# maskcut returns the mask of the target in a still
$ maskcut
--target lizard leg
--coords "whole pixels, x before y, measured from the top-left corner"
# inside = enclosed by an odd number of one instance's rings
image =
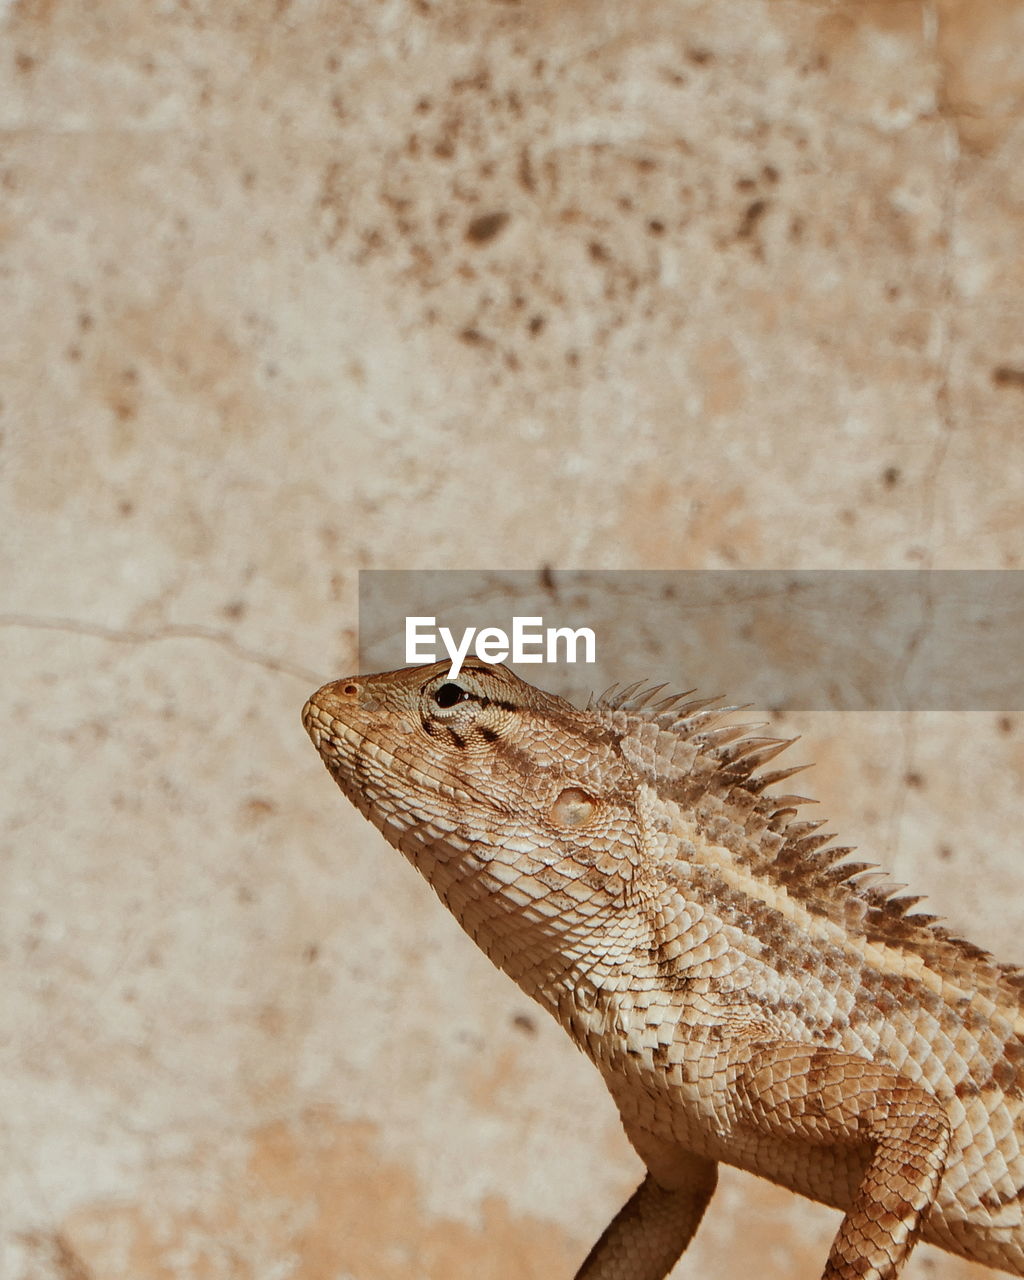
[[[796,1044],[781,1044],[755,1052],[737,1077],[738,1121],[753,1133],[810,1145],[835,1146],[837,1165],[860,1172],[860,1180],[831,1248],[821,1280],[895,1280],[916,1241],[922,1219],[934,1200],[945,1168],[951,1137],[951,1124],[939,1100],[892,1069],[849,1054]]]
[[[674,1156],[670,1172],[659,1170],[659,1181],[651,1171],[607,1227],[576,1274],[575,1280],[665,1280],[695,1232],[716,1185],[718,1168],[714,1162],[680,1150]]]

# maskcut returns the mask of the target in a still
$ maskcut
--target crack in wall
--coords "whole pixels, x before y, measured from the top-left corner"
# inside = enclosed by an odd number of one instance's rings
[[[93,1280],[94,1273],[72,1247],[62,1231],[44,1231],[18,1232],[14,1238],[26,1251],[33,1263],[41,1263],[48,1268],[56,1280]]]
[[[141,645],[176,639],[197,640],[215,644],[241,661],[318,686],[323,683],[323,676],[297,663],[269,655],[241,644],[228,634],[200,624],[168,624],[152,630],[120,629],[70,618],[9,614],[0,614],[0,629],[16,628],[79,635],[122,644]]]

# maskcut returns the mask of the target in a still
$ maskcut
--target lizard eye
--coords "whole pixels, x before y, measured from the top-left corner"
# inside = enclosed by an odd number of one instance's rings
[[[445,682],[433,694],[434,700],[438,707],[447,709],[470,697],[469,693],[460,686],[452,682]]]

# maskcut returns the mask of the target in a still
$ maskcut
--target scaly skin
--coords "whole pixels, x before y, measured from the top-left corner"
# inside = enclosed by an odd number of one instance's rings
[[[900,898],[795,813],[802,797],[765,794],[795,770],[757,773],[786,743],[747,735],[748,726],[713,727],[730,709],[629,690],[580,710],[497,667],[471,658],[453,682],[446,663],[336,681],[313,695],[302,716],[312,740],[344,793],[419,870],[485,954],[554,1016],[602,1074],[648,1175],[585,1259],[576,1280],[664,1280],[694,1233],[715,1187],[718,1160],[741,1167],[845,1212],[823,1272],[824,1280],[894,1280],[918,1237],[986,1265],[1024,1276],[1024,976],[909,910],[919,899]]]

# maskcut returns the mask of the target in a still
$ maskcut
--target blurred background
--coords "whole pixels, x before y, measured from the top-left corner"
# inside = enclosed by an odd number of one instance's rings
[[[566,1280],[641,1173],[598,1077],[555,1026],[477,952],[416,876],[338,794],[301,730],[298,711],[314,686],[354,668],[360,568],[529,568],[543,587],[564,568],[1019,568],[1024,507],[1024,4],[1019,0],[565,0],[237,0],[0,0],[0,918],[0,1276],[14,1280]],[[840,830],[973,939],[1024,962],[1020,806],[1024,753],[1019,716],[1001,712],[784,713],[772,717],[819,766],[803,783]],[[837,1216],[730,1172],[680,1274],[818,1276]],[[922,1247],[907,1280],[962,1280],[981,1271]],[[688,688],[685,670],[649,673]]]

